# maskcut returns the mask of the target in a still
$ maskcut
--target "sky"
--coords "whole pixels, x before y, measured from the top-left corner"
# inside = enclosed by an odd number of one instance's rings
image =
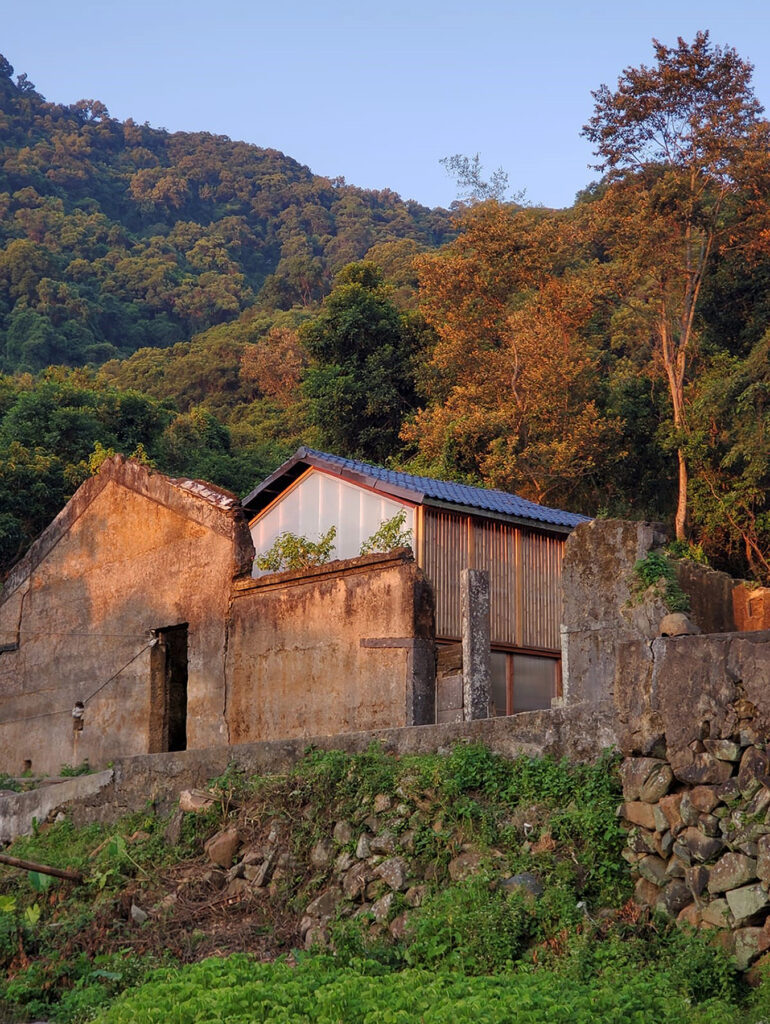
[[[577,192],[596,178],[590,144],[579,135],[592,110],[591,92],[603,83],[613,86],[624,68],[652,62],[652,37],[673,46],[679,35],[691,42],[698,30],[708,29],[715,44],[732,46],[755,65],[754,85],[758,99],[770,109],[770,12],[765,1],[616,0],[544,0],[397,0],[376,4],[362,0],[251,0],[68,0],[39,0],[25,4],[1,0],[0,49],[17,71],[26,73],[46,99],[67,104],[83,98],[101,100],[115,117],[183,131],[208,131],[285,152],[317,173],[366,188],[390,189],[429,206],[449,206],[457,189],[438,161],[451,154],[479,155],[487,173],[500,166],[507,172],[512,193],[523,191],[528,202],[556,207],[571,205]]]

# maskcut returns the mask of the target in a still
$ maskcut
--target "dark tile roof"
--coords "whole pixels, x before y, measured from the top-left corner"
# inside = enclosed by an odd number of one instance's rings
[[[361,479],[378,490],[422,503],[424,499],[496,513],[541,523],[571,528],[590,519],[585,516],[547,507],[507,492],[482,488],[394,471],[359,461],[303,447],[243,500],[244,507],[257,511],[265,505],[283,489],[278,482],[297,464],[304,463],[338,471],[342,475]],[[265,495],[262,502],[256,501],[261,494]]]

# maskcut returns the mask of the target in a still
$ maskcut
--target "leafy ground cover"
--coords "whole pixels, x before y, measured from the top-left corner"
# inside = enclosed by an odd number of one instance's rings
[[[759,1021],[770,1009],[770,986],[751,992],[724,952],[705,934],[686,934],[636,908],[620,851],[623,839],[615,812],[620,795],[612,757],[589,767],[546,759],[505,760],[476,745],[459,745],[449,754],[394,759],[375,748],[358,755],[312,751],[288,774],[247,778],[233,767],[212,783],[213,805],[201,813],[157,815],[151,807],[112,826],[44,825],[10,849],[17,856],[84,872],[82,886],[0,867],[0,1018],[79,1022],[282,1021],[661,1021]],[[393,892],[389,917],[377,920],[372,903],[341,904],[328,924],[329,945],[304,950],[302,919],[310,902],[336,884],[331,867],[320,867],[314,854],[345,821],[348,827],[333,851],[350,859],[362,835],[384,820],[404,849],[424,893],[418,905],[407,905],[404,891]],[[203,853],[204,841],[224,827],[237,827],[244,849],[256,849],[277,836],[285,865],[259,890],[215,867]],[[543,885],[539,896],[506,887],[500,879],[526,871]],[[460,878],[452,868],[468,852],[474,857],[474,872]]]

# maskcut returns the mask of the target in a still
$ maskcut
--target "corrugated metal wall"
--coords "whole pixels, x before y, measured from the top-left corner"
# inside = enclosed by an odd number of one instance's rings
[[[490,570],[492,642],[519,647],[558,651],[561,604],[560,585],[564,538],[535,532],[501,522],[424,508],[424,569],[436,592],[436,630],[439,637],[456,638],[460,637],[460,570],[467,567]]]

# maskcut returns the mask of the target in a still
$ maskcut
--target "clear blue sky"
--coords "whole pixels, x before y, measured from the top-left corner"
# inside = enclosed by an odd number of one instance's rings
[[[437,161],[446,154],[479,152],[486,169],[504,166],[513,189],[525,189],[529,202],[565,206],[592,179],[590,146],[578,135],[592,108],[590,92],[603,82],[614,84],[623,67],[652,61],[651,37],[673,45],[679,34],[691,41],[698,29],[709,29],[716,44],[730,44],[754,64],[757,97],[770,109],[770,10],[759,0],[681,2],[538,0],[393,0],[381,5],[352,0],[205,0],[36,0],[3,12],[0,49],[19,72],[25,72],[48,99],[68,103],[82,98],[101,99],[113,115],[175,130],[206,130],[280,150],[327,176],[343,175],[350,183],[369,188],[389,188],[429,205],[449,205],[456,191]]]

